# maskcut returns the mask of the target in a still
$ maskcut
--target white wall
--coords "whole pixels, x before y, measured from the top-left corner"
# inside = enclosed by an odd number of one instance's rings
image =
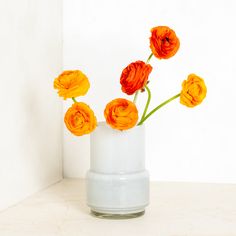
[[[146,123],[147,133],[147,167],[150,171],[152,180],[180,181],[219,182],[229,182],[236,183],[236,150],[235,146],[236,120],[235,104],[236,98],[235,62],[236,48],[235,40],[236,34],[235,28],[236,12],[235,1],[225,0],[204,1],[194,0],[169,1],[151,0],[147,1],[129,0],[118,1],[110,0],[88,0],[84,1],[66,0],[64,4],[64,18],[63,22],[64,32],[64,69],[81,69],[87,74],[91,82],[91,88],[87,96],[81,99],[90,104],[95,111],[99,120],[103,120],[103,110],[107,102],[116,97],[126,97],[120,91],[119,79],[122,69],[129,63],[139,59],[146,60],[150,53],[149,46],[150,28],[157,25],[168,25],[175,30],[181,41],[180,51],[171,59],[161,61],[153,58],[151,62],[154,68],[150,78],[150,87],[153,93],[151,108],[180,91],[181,84],[188,74],[193,72],[198,74],[204,78],[208,88],[207,98],[202,105],[193,109],[189,109],[181,105],[176,101],[164,108]],[[79,137],[72,136],[65,128],[64,137],[64,175],[70,177],[84,177],[85,173],[89,166],[89,136]],[[146,98],[142,94],[138,102],[141,109]],[[65,102],[65,108],[72,103]]]
[[[0,69],[1,73],[0,78],[0,106],[1,110],[0,121],[0,210],[51,184],[60,180],[62,176],[61,155],[62,140],[61,109],[61,103],[53,88],[53,79],[62,69],[62,21],[62,0],[0,0]]]

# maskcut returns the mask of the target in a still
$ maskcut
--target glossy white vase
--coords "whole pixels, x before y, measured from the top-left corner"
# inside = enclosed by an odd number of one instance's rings
[[[93,214],[100,217],[115,218],[128,218],[140,216],[145,213],[145,208],[149,202],[149,174],[145,167],[145,130],[144,126],[137,126],[126,131],[115,130],[102,121],[91,135],[90,141],[91,139],[90,169],[87,173],[87,203]]]

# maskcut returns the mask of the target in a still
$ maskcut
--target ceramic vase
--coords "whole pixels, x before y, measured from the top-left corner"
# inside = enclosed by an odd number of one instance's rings
[[[87,204],[90,208],[93,215],[104,218],[131,218],[143,215],[145,211],[145,207],[149,204],[149,174],[145,167],[145,126],[137,126],[131,129],[123,131],[113,129],[104,122],[100,122],[95,130],[90,137],[90,168],[86,175],[87,199]]]

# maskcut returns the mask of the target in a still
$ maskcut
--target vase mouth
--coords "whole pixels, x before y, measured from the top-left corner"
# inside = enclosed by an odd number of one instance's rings
[[[109,124],[108,125],[106,121],[100,121],[98,122],[97,123],[97,127],[107,127],[113,129],[111,130],[115,130],[119,131],[119,130],[112,128]],[[136,124],[135,126],[129,129],[123,131],[133,130],[131,129],[137,128],[144,127],[144,124],[140,125],[138,125]]]

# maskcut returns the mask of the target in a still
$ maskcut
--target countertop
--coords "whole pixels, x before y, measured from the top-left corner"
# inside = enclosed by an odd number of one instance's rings
[[[90,215],[89,209],[86,205],[85,186],[84,180],[72,179],[65,179],[60,182],[26,199],[20,203],[12,207],[0,212],[0,236],[116,236],[121,235],[126,236],[236,236],[236,185],[228,184],[210,184],[163,182],[151,182],[151,190],[150,205],[146,209],[145,215],[138,218],[122,220],[114,220],[100,219]]]

